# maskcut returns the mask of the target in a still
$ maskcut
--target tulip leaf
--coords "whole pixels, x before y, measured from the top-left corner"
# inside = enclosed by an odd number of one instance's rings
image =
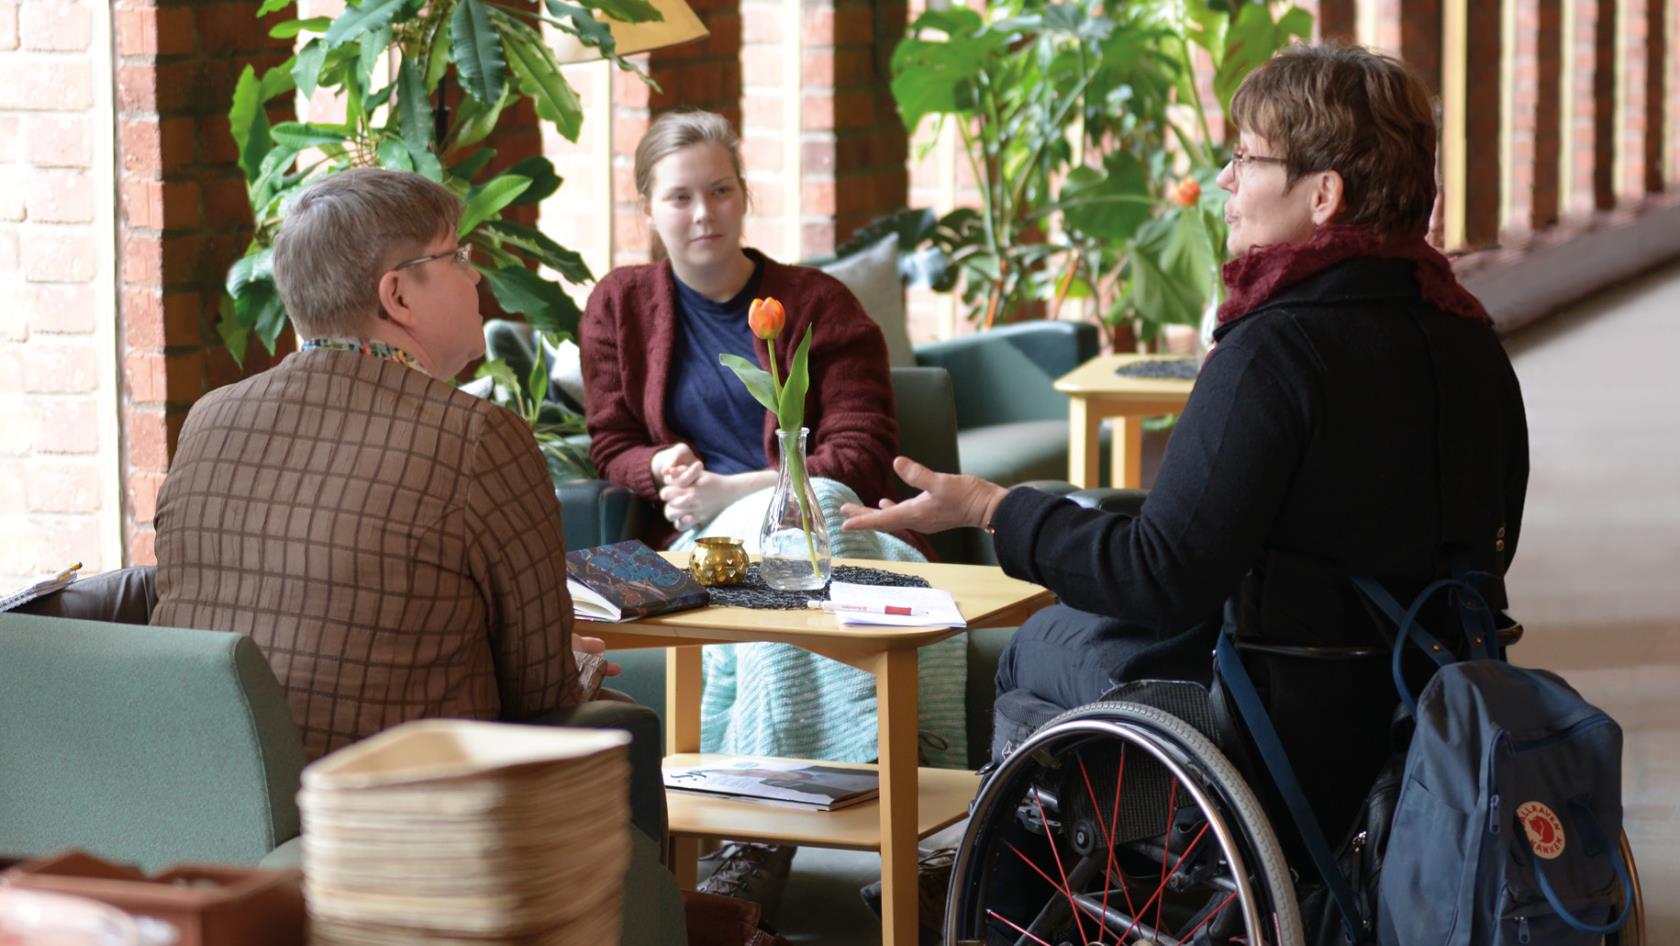
[[[796,351],[788,370],[786,380],[782,387],[781,400],[777,414],[780,427],[785,431],[796,431],[803,426],[806,395],[809,382],[808,360],[814,325],[808,325],[807,330]]]
[[[452,55],[464,87],[473,98],[486,105],[499,102],[502,97],[506,67],[501,40],[491,20],[490,14],[481,0],[459,0],[451,19]]]
[[[773,388],[773,384],[770,374],[756,364],[739,355],[733,354],[719,354],[719,362],[732,370],[743,383],[752,396],[771,413],[778,413],[778,406]]]

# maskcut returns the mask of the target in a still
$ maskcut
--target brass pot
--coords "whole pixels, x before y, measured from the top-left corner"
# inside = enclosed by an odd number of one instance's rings
[[[689,569],[694,578],[703,586],[733,585],[741,581],[747,576],[749,568],[749,558],[740,540],[727,537],[697,538],[695,546],[690,552]]]

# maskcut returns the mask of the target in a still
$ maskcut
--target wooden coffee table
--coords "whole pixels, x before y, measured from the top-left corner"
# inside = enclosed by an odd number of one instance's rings
[[[978,785],[976,774],[917,766],[917,650],[963,631],[957,628],[841,627],[829,613],[709,607],[623,624],[591,624],[587,631],[604,639],[610,649],[667,646],[666,734],[668,766],[689,765],[720,757],[700,756],[701,645],[715,643],[784,642],[870,672],[877,680],[879,760],[879,773],[880,798],[835,812],[813,812],[677,793],[667,794],[674,853],[673,865],[680,887],[693,888],[701,839],[747,839],[881,852],[883,885],[883,945],[906,946],[917,943],[917,840],[963,817]],[[934,587],[952,592],[970,628],[1017,625],[1054,600],[1049,590],[1005,576],[999,568],[986,566],[842,560],[838,563],[887,569],[926,578]],[[661,553],[678,566],[686,565],[686,553]]]
[[[1140,488],[1143,418],[1182,412],[1194,382],[1187,380],[1133,377],[1114,374],[1116,369],[1127,364],[1151,360],[1179,360],[1186,356],[1121,354],[1094,358],[1054,382],[1055,389],[1069,396],[1069,481],[1082,489],[1098,486],[1100,473],[1100,425],[1103,418],[1116,418],[1111,445],[1111,484],[1114,488]]]

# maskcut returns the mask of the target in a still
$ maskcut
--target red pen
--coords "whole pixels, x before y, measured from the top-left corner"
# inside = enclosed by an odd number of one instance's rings
[[[879,614],[898,616],[926,616],[929,612],[923,609],[897,605],[878,605],[846,604],[829,601],[811,600],[806,603],[809,609],[831,612],[845,612]]]

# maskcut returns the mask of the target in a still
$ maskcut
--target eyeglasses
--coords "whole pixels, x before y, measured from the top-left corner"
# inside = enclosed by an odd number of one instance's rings
[[[392,267],[393,271],[421,265],[436,260],[453,257],[457,263],[465,267],[471,265],[471,245],[461,245],[453,249],[400,262]]]
[[[1230,163],[1238,173],[1242,173],[1245,169],[1254,165],[1267,163],[1278,164],[1287,164],[1286,159],[1278,157],[1253,155],[1236,149],[1233,153]]]

